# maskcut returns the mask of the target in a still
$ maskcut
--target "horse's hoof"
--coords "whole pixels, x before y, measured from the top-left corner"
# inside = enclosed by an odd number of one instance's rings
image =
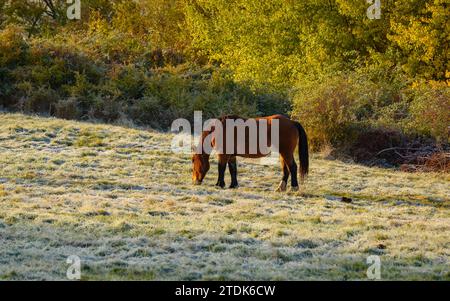
[[[236,189],[240,186],[237,184],[233,184],[229,186],[229,189]]]
[[[219,187],[223,189],[225,188],[225,183],[217,183],[215,186]]]
[[[299,191],[299,187],[297,186],[295,187],[291,187],[291,192],[295,192]]]
[[[282,181],[279,186],[276,190],[276,192],[285,192],[287,187],[287,183],[284,181]]]

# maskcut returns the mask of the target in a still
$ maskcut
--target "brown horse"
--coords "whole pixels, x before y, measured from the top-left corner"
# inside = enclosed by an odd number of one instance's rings
[[[209,136],[213,136],[210,142],[207,141],[206,144],[210,143],[212,148],[217,149],[220,144],[221,148],[218,152],[218,181],[216,185],[222,188],[225,187],[224,177],[227,164],[231,175],[231,183],[230,188],[238,188],[236,156],[248,158],[261,158],[270,155],[261,148],[259,142],[256,151],[251,152],[251,141],[255,141],[252,136],[256,132],[250,133],[249,127],[244,128],[245,134],[241,133],[241,137],[245,137],[245,146],[239,145],[243,143],[236,138],[239,136],[237,127],[234,128],[234,145],[228,150],[226,146],[227,136],[226,131],[227,127],[225,123],[231,120],[235,122],[239,120],[247,122],[249,119],[244,119],[237,116],[226,116],[217,120],[223,131],[223,135],[214,135],[217,126],[213,126],[210,130],[204,131],[203,130],[197,152],[192,158],[193,166],[193,182],[198,185],[201,184],[206,174],[210,168],[209,160],[210,156],[210,152],[204,150],[205,144],[205,139]],[[278,135],[278,147],[283,174],[282,180],[277,191],[286,191],[289,175],[291,175],[291,189],[296,192],[299,188],[297,177],[298,168],[294,158],[294,152],[298,143],[300,166],[300,174],[302,181],[308,173],[309,163],[307,136],[305,131],[301,124],[282,115],[273,115],[273,116],[250,119],[256,121],[257,133],[256,141],[260,141],[266,135],[267,146],[271,146],[272,141],[276,139],[271,134]],[[278,127],[278,132],[276,132],[277,126],[272,132],[272,127],[275,123]]]

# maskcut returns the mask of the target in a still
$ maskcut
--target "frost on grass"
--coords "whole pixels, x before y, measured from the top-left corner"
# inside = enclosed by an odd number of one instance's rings
[[[215,188],[216,169],[212,168],[203,186],[191,186],[191,157],[169,153],[172,135],[151,131],[33,117],[15,114],[0,114],[0,279],[65,279],[68,255],[78,255],[82,261],[82,279],[235,280],[366,279],[366,258],[370,255],[381,255],[382,279],[430,279],[449,280],[450,231],[449,176],[443,173],[412,174],[313,158],[311,175],[299,193],[282,194],[272,192],[281,178],[278,165],[239,160],[240,190],[222,190]],[[340,201],[343,196],[351,198],[353,203],[346,204]]]

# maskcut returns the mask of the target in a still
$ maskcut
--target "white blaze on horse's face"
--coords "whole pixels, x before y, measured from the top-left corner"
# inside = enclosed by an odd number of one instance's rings
[[[206,155],[198,154],[194,154],[192,158],[193,168],[193,173],[192,177],[194,184],[199,185],[201,184],[203,180],[210,168],[209,159],[210,158]]]

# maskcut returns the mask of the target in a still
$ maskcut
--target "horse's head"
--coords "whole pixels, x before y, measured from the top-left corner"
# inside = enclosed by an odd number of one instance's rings
[[[194,184],[199,185],[201,184],[203,180],[210,168],[209,157],[208,155],[204,154],[194,154],[192,158],[193,168],[193,176],[192,176]]]

